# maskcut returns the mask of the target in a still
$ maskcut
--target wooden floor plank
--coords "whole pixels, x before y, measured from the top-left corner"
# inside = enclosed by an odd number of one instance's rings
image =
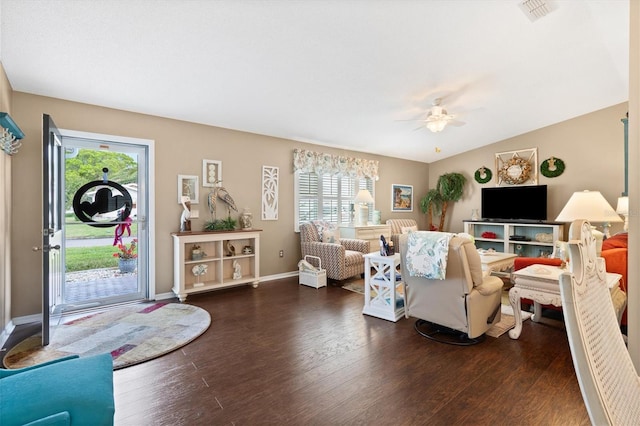
[[[456,424],[585,425],[589,423],[572,365],[566,335],[562,324],[551,321],[544,324],[525,322],[520,340],[512,340],[506,335],[469,347],[450,346],[427,340],[414,332],[414,320],[401,319],[396,323],[362,315],[363,296],[332,285],[319,289],[301,286],[292,278],[261,284],[256,290],[249,286],[190,296],[187,302],[206,309],[212,316],[212,326],[198,339],[181,349],[158,359],[114,372],[117,425],[243,425],[266,424],[308,425],[361,424],[373,425]]]

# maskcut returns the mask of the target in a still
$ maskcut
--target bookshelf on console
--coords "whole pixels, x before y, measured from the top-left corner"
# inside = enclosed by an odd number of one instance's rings
[[[552,222],[484,221],[464,220],[464,232],[472,235],[475,240],[475,244],[478,249],[492,249],[499,252],[512,253],[527,257],[539,257],[544,254],[549,255],[553,252],[554,242],[564,238],[564,224]],[[540,234],[545,234],[549,237],[541,241],[535,238]],[[495,238],[482,237],[483,233],[495,233]],[[518,240],[517,236],[525,238]]]
[[[181,302],[185,301],[188,294],[214,290],[245,284],[252,284],[254,288],[258,286],[260,278],[259,270],[260,236],[261,230],[253,229],[254,230],[184,232],[172,233],[174,257],[174,281],[172,289]],[[206,255],[198,259],[192,259],[191,250],[196,244]],[[198,265],[207,265],[206,272],[197,278],[193,273],[193,267]],[[240,266],[241,278],[234,278],[234,260]],[[235,253],[230,256],[226,246],[228,241],[233,247]],[[250,250],[244,251],[245,247],[249,246]]]

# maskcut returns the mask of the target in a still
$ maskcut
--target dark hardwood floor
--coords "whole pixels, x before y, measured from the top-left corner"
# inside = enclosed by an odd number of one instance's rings
[[[183,348],[160,358],[114,372],[117,425],[393,425],[588,425],[589,421],[573,368],[567,338],[561,322],[550,320],[538,324],[526,321],[519,341],[511,340],[506,334],[471,347],[460,347],[436,343],[420,336],[413,330],[414,320],[402,319],[396,323],[362,315],[363,296],[331,285],[318,290],[300,285],[293,278],[260,284],[256,290],[248,286],[190,296],[186,302],[206,309],[211,314],[212,324],[205,334]]]

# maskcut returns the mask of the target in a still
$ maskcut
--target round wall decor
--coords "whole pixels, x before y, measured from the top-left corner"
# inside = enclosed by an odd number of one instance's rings
[[[540,166],[540,171],[542,175],[546,177],[551,178],[559,176],[564,172],[565,168],[565,163],[560,159],[552,156],[548,159],[543,161]]]
[[[520,184],[529,180],[532,167],[530,162],[525,159],[515,155],[514,157],[504,162],[502,166],[498,171],[501,180],[509,184]]]
[[[483,166],[476,170],[474,177],[477,182],[483,184],[489,182],[492,178],[492,171],[484,166]]]

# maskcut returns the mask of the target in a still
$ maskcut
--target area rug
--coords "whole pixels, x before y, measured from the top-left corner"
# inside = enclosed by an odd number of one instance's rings
[[[33,336],[21,342],[9,351],[4,358],[3,363],[6,368],[19,368],[37,364],[69,355],[88,356],[103,353],[111,353],[114,370],[137,364],[161,356],[177,349],[192,341],[207,330],[211,321],[209,313],[203,309],[192,305],[175,303],[146,303],[120,307],[70,320],[57,327],[48,346],[42,348],[40,335]]]
[[[515,318],[513,314],[513,310],[511,306],[502,304],[501,307],[501,320],[497,323],[493,325],[490,329],[486,331],[486,335],[492,337],[497,338],[511,329],[515,327]],[[528,312],[521,311],[521,314],[523,322],[531,318],[532,314]]]
[[[346,290],[361,294],[364,294],[364,282],[363,280],[359,280],[357,281],[350,282],[343,285],[342,284],[342,288]]]

